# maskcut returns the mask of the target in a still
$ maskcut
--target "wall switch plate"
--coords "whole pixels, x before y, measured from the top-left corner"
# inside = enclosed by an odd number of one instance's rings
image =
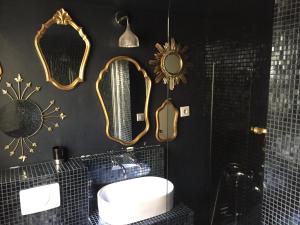
[[[190,107],[188,106],[182,106],[184,107],[180,107],[180,117],[186,117],[190,116]]]
[[[136,115],[137,121],[145,121],[145,117],[144,113],[137,113]]]
[[[22,215],[26,215],[44,211],[55,208],[60,206],[60,188],[59,183],[54,183],[52,184],[44,185],[22,190],[19,192],[20,198],[21,213]]]

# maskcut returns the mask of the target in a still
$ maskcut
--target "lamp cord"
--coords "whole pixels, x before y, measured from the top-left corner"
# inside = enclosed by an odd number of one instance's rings
[[[167,41],[170,42],[170,16],[171,4],[171,0],[169,0],[168,3],[168,11],[167,15],[168,13],[167,18]]]
[[[170,14],[171,4],[171,0],[168,0],[168,4],[167,21],[167,42],[170,43]],[[166,146],[166,176],[167,180],[169,180],[169,141],[167,141]],[[168,100],[170,97],[169,88],[167,84],[166,87],[166,94]],[[166,187],[168,193],[169,186],[168,188],[168,183],[167,181]],[[167,121],[169,121],[168,116],[169,113],[167,111]],[[167,224],[169,225],[169,221],[167,221]],[[167,109],[168,111],[168,108]],[[167,208],[167,205],[166,206]]]

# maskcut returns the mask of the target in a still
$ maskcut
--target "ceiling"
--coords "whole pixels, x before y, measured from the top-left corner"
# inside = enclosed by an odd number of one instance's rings
[[[193,12],[197,12],[205,14],[222,14],[239,13],[241,12],[251,14],[255,14],[259,12],[273,8],[273,4],[274,0],[170,0],[172,10],[178,11]],[[130,10],[131,9],[156,10],[167,10],[169,2],[169,0],[112,0],[85,0],[86,2],[91,1],[100,4],[117,7]]]

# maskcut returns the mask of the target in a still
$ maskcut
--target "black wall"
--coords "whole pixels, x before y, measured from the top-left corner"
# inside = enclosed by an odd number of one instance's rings
[[[117,41],[124,28],[118,26],[113,23],[114,13],[119,10],[118,6],[100,4],[89,1],[83,4],[82,1],[43,1],[28,1],[25,7],[21,1],[2,1],[0,6],[1,40],[0,57],[4,72],[2,84],[13,79],[17,73],[21,73],[26,81],[30,81],[42,87],[41,92],[32,99],[44,108],[50,99],[55,99],[57,103],[68,116],[66,120],[62,122],[60,128],[51,133],[43,129],[33,138],[39,144],[38,152],[28,157],[27,164],[51,159],[51,148],[55,145],[64,145],[68,147],[71,155],[77,155],[98,153],[122,146],[109,140],[104,133],[104,116],[95,89],[95,83],[101,69],[110,58],[120,55],[127,55],[137,60],[147,71],[149,76],[153,77],[152,70],[148,65],[148,61],[154,53],[154,44],[158,41],[162,42],[166,40],[166,13],[149,11],[147,10],[130,12],[133,30],[139,35],[142,47],[134,49],[123,49],[117,47]],[[62,91],[57,89],[49,83],[45,83],[45,75],[40,61],[36,53],[33,42],[36,33],[44,22],[53,16],[56,11],[62,7],[66,9],[72,17],[84,30],[91,42],[91,51],[86,68],[85,81],[72,91]],[[150,108],[151,130],[141,142],[146,141],[152,144],[156,142],[153,135],[154,127],[154,111],[165,97],[164,86],[160,85],[153,85]],[[3,167],[19,164],[18,160],[8,157],[7,152],[1,151],[0,156],[3,161]],[[1,134],[1,143],[5,144],[9,139]],[[1,102],[7,98],[1,97]]]
[[[163,43],[167,40],[167,1],[159,1],[144,3],[140,1],[78,1],[61,0],[45,1],[32,0],[24,2],[20,0],[0,1],[0,60],[4,72],[0,87],[4,87],[6,81],[12,81],[17,73],[21,73],[24,79],[42,87],[41,92],[31,98],[44,108],[51,99],[55,99],[57,103],[68,116],[66,120],[61,123],[61,127],[50,133],[46,129],[42,129],[33,139],[38,143],[38,151],[30,155],[24,164],[28,164],[51,160],[51,148],[56,145],[63,145],[68,147],[71,156],[77,156],[105,152],[112,149],[118,149],[123,146],[109,140],[104,133],[105,124],[104,117],[95,89],[95,83],[99,72],[110,58],[120,55],[127,55],[137,60],[154,81],[153,68],[148,65],[148,60],[153,58],[155,50],[154,46],[156,42]],[[208,152],[208,116],[204,102],[204,74],[203,69],[204,57],[203,53],[204,48],[203,33],[195,31],[194,25],[201,29],[202,25],[197,13],[188,13],[188,9],[195,10],[192,5],[174,3],[171,20],[171,35],[179,42],[190,47],[190,60],[193,65],[187,76],[188,84],[178,86],[170,94],[174,104],[178,107],[188,104],[191,108],[191,116],[179,120],[178,137],[174,142],[162,145],[168,150],[168,176],[175,185],[175,194],[176,202],[184,202],[196,212],[196,224],[200,221],[207,222],[208,196],[208,167],[209,163]],[[56,11],[63,7],[68,11],[75,22],[82,26],[90,41],[92,46],[85,73],[85,82],[81,84],[72,91],[61,91],[45,81],[44,71],[35,51],[33,41],[36,33],[44,22],[50,18]],[[123,49],[117,47],[117,40],[124,29],[114,24],[113,20],[115,12],[120,9],[128,12],[130,16],[133,30],[140,38],[140,47],[133,49]],[[167,97],[165,85],[153,83],[150,100],[149,113],[151,125],[148,134],[136,145],[151,144],[158,144],[155,138],[155,111]],[[7,167],[22,164],[16,157],[10,157],[8,152],[0,150],[0,167]],[[10,138],[1,133],[0,138],[1,149],[9,142]],[[6,96],[0,96],[0,106],[6,101]],[[182,4],[185,9],[180,13]]]

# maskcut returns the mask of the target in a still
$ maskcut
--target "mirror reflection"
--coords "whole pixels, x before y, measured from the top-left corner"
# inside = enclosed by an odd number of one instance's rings
[[[183,63],[181,58],[180,55],[173,53],[167,54],[164,60],[164,65],[167,72],[173,75],[180,73],[181,69],[182,69]]]
[[[120,56],[112,59],[106,64],[105,68],[101,71],[96,85],[97,91],[106,119],[106,133],[109,138],[122,144],[127,146],[135,143],[149,130],[148,111],[148,105],[151,86],[151,82],[145,71],[141,69],[138,63],[134,60],[125,56]]]
[[[2,78],[2,76],[3,70],[1,64],[0,65],[0,82]]]
[[[14,100],[0,108],[0,129],[7,135],[14,138],[29,137],[36,133],[41,127],[43,123],[42,113],[38,105],[28,100]]]
[[[88,39],[81,27],[78,26],[64,9],[59,9],[52,18],[42,25],[35,38],[35,46],[45,71],[46,77],[46,81],[51,82],[53,85],[62,90],[72,90],[79,82],[83,82],[84,76],[84,70],[89,52],[90,48],[90,44]]]
[[[31,139],[43,126],[50,132],[60,127],[58,120],[64,120],[66,116],[55,103],[55,100],[50,100],[48,105],[45,109],[40,108],[37,104],[31,101],[31,97],[37,94],[42,88],[38,86],[32,86],[32,82],[26,82],[20,74],[19,74],[13,79],[14,83],[6,82],[5,86],[2,90],[2,94],[8,98],[10,102],[6,103],[1,100],[1,103],[5,103],[0,108],[0,130],[5,134],[10,137],[11,140],[4,146],[4,150],[9,151],[9,155],[12,156],[16,154],[20,154],[18,158],[24,162],[27,158],[27,152],[34,153],[38,145],[35,141]]]
[[[168,98],[161,106],[160,106],[156,112],[156,137],[158,141],[163,142],[170,141],[174,140],[177,136],[177,128],[178,114],[179,114],[178,110],[172,103]]]
[[[43,50],[45,58],[48,64],[49,70],[54,80],[62,85],[69,85],[78,77],[78,73],[80,69],[81,61],[84,53],[85,47],[84,43],[73,28],[68,26],[51,26],[40,41],[40,45]]]

